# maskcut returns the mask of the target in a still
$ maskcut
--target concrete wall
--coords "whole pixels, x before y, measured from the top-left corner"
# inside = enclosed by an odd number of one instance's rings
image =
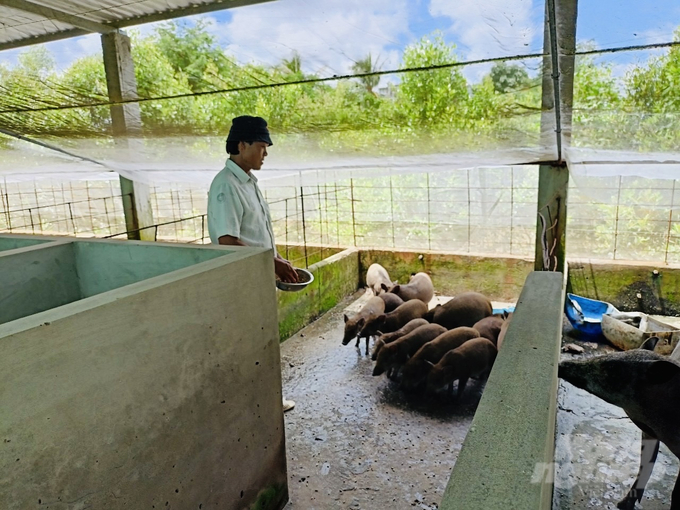
[[[44,243],[49,241],[49,239],[26,235],[0,235],[0,251],[11,250]]]
[[[371,263],[379,263],[387,269],[392,279],[406,284],[411,274],[421,271],[427,272],[431,276],[437,295],[452,296],[467,291],[478,291],[497,301],[513,301],[518,298],[526,277],[533,269],[533,260],[504,257],[480,257],[428,252],[401,252],[370,250],[361,251],[360,265],[361,285],[365,285],[365,274]]]
[[[32,247],[0,252],[0,324],[76,301],[81,297],[80,289],[77,276],[74,250],[72,243],[58,244],[45,243],[44,245],[36,244]]]
[[[444,510],[504,510],[508,508],[526,510],[549,510],[552,504],[554,436],[555,430],[557,380],[564,301],[563,273],[533,272],[528,277],[519,299],[511,323],[447,486],[440,508]]]
[[[131,508],[281,509],[287,500],[286,464],[276,303],[271,252],[258,249],[241,249],[221,257],[0,325],[0,451],[0,501],[4,510],[39,507],[116,509]],[[65,254],[73,247],[66,245],[58,248]],[[44,248],[42,256],[56,253]],[[9,262],[0,256],[0,266]]]
[[[639,262],[629,263],[589,260],[568,262],[569,286],[570,291],[579,295],[609,302],[622,311],[641,311],[645,313],[680,316],[680,265],[660,265],[646,264]]]
[[[359,281],[359,249],[351,248],[330,257],[309,267],[314,276],[314,281],[304,290],[297,292],[288,292],[278,291],[279,340],[283,341],[330,309],[347,296],[357,290]]]
[[[77,269],[82,297],[88,297],[140,281],[234,252],[234,248],[212,249],[200,248],[190,245],[136,242],[131,241],[92,240],[78,242],[74,245]]]

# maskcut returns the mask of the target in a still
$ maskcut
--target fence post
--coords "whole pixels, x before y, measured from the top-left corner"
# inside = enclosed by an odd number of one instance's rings
[[[468,253],[472,252],[471,247],[471,200],[470,177],[470,168],[467,171],[467,197],[468,201],[467,205],[468,219],[468,235],[467,233],[468,241]]]
[[[676,186],[676,180],[674,180],[673,183],[672,193],[669,214],[669,220],[668,225],[666,245],[664,261],[667,265],[668,261],[668,254],[671,235],[672,224],[673,220],[673,209],[675,196]]]
[[[336,208],[336,232],[337,246],[341,245],[339,225],[339,204],[338,195],[337,180],[334,184],[335,210]]]
[[[393,248],[396,248],[395,232],[394,209],[393,186],[392,179],[392,175],[390,171],[390,177],[389,181],[390,187],[390,194],[391,224]]]
[[[431,225],[430,208],[431,210],[430,203],[430,186],[429,173],[426,173],[427,198],[427,221],[428,243],[428,250],[432,251],[431,250]]]
[[[303,235],[303,240],[305,260],[305,267],[308,268],[309,266],[308,261],[308,257],[306,237],[306,229],[305,214],[304,197],[304,193],[302,185],[300,188],[301,206],[302,221]]]
[[[288,220],[289,222],[288,213],[288,204],[289,198],[284,199],[285,207],[285,246],[286,260],[289,260],[289,254],[288,225]]]
[[[354,197],[354,193],[353,178],[350,178],[351,205],[352,219],[352,227],[353,231],[354,247],[358,246],[357,245],[356,238],[356,229],[355,216]]]
[[[619,217],[620,205],[621,189],[622,179],[620,175],[618,178],[618,183],[617,198],[615,218],[614,239],[613,260],[616,260],[617,256],[618,241],[619,227]]]

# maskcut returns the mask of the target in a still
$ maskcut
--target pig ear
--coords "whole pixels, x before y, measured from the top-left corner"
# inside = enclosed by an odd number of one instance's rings
[[[345,313],[344,315],[344,321],[346,324],[349,320],[348,316]]]
[[[400,286],[399,284],[395,284],[390,290],[391,294],[392,293],[398,294],[400,290]]]
[[[365,319],[366,318],[362,317],[357,321],[357,324],[358,328],[362,328],[365,323]]]
[[[649,362],[647,370],[646,379],[650,384],[666,384],[672,379],[680,374],[680,366],[670,361],[664,360]]]
[[[659,341],[659,337],[655,336],[652,336],[647,339],[638,349],[653,351]]]
[[[385,292],[388,292],[389,288],[388,287],[384,282],[383,284],[382,282],[381,287]]]

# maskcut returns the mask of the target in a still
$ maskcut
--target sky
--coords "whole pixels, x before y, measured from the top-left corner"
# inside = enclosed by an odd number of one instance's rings
[[[455,43],[458,59],[463,61],[541,52],[543,43],[544,2],[533,0],[278,0],[256,5],[215,12],[200,16],[209,23],[209,29],[226,52],[242,63],[276,64],[298,52],[304,71],[322,76],[349,73],[354,62],[370,53],[383,70],[398,68],[404,48],[438,31],[447,43]],[[579,5],[577,39],[579,43],[589,42],[599,48],[605,48],[673,41],[673,32],[680,26],[680,3],[676,0],[657,0],[650,2],[635,0],[582,0]],[[63,71],[78,58],[101,52],[99,36],[95,34],[45,44],[55,58],[57,69]],[[627,52],[601,58],[612,65],[615,75],[622,75],[631,64],[646,60],[651,52]],[[467,80],[476,81],[491,68],[489,64],[464,67]],[[0,64],[15,66],[21,49],[0,51]],[[152,34],[155,23],[133,28],[143,34]],[[186,23],[194,23],[197,17],[186,17]],[[391,79],[382,78],[382,86]]]

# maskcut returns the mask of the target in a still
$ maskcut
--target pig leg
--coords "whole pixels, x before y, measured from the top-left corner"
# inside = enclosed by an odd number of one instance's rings
[[[453,380],[449,382],[448,387],[448,394],[451,399],[453,396],[453,385],[454,381]]]
[[[457,398],[460,398],[467,383],[469,378],[465,377],[459,379],[458,384],[457,394]]]
[[[369,342],[370,338],[368,335],[365,339],[366,341],[365,350],[365,354],[368,355],[369,355]]]
[[[642,435],[640,468],[636,479],[625,498],[617,504],[617,508],[624,510],[634,510],[636,501],[640,502],[642,498],[646,485],[651,476],[652,472],[659,450],[659,440],[643,432]],[[675,492],[677,488],[677,482],[676,487]]]

